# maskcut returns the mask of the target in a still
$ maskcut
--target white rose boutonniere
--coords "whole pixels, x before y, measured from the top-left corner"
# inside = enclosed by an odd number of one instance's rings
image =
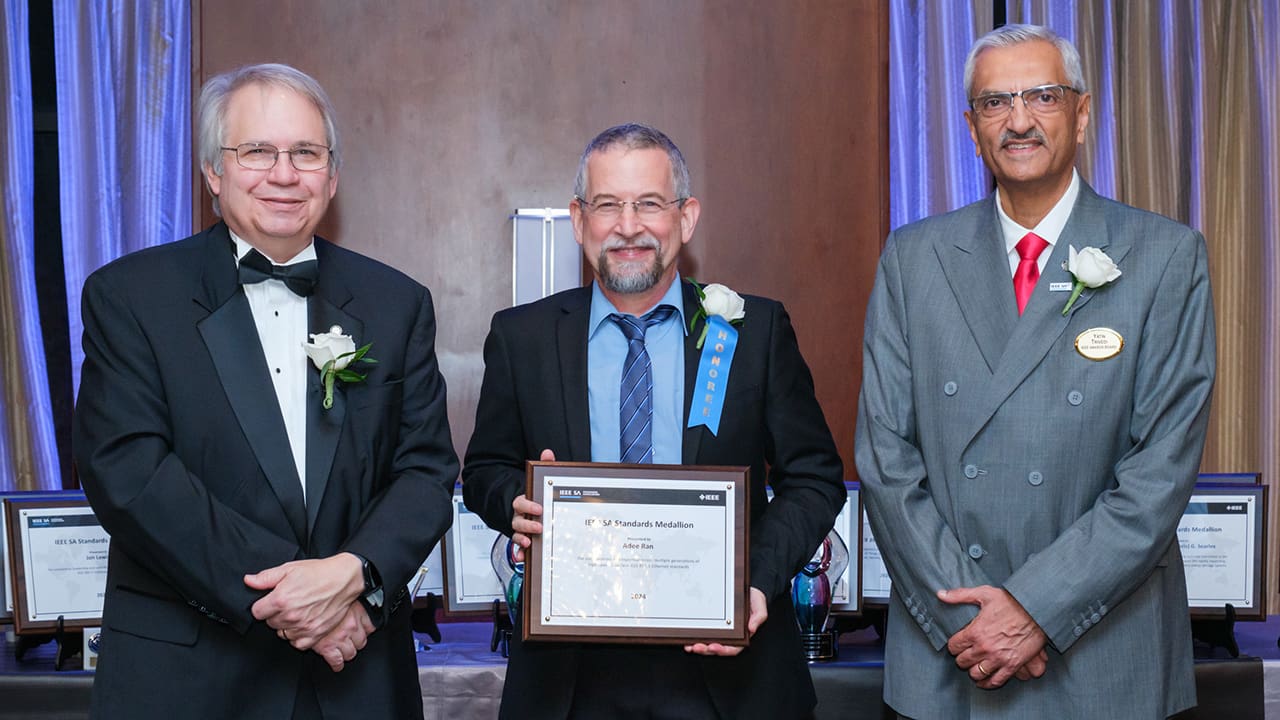
[[[703,426],[713,435],[717,435],[725,401],[724,387],[731,387],[730,375],[739,338],[739,331],[734,325],[742,325],[745,317],[745,301],[739,294],[721,284],[710,284],[703,287],[691,278],[687,279],[699,297],[699,306],[690,320],[689,329],[693,333],[700,318],[703,325],[695,347],[701,351],[694,387],[699,388],[690,407],[687,428]],[[707,343],[708,335],[713,339]]]
[[[1123,274],[1106,253],[1094,247],[1085,247],[1078,252],[1073,246],[1069,246],[1069,258],[1065,268],[1073,275],[1074,281],[1071,295],[1062,311],[1062,315],[1066,316],[1084,288],[1096,288],[1116,280]]]
[[[323,407],[327,410],[331,408],[333,403],[333,390],[335,381],[354,383],[364,381],[367,375],[350,369],[351,364],[358,362],[376,364],[377,360],[367,356],[371,343],[365,345],[357,349],[352,336],[342,333],[342,327],[334,325],[327,333],[310,334],[311,342],[302,344],[304,350],[313,363],[321,372],[324,389]]]
[[[690,277],[688,281],[693,287],[700,298],[700,306],[690,321],[690,333],[694,330],[698,320],[718,316],[731,324],[741,324],[745,316],[745,301],[738,293],[723,285],[716,283],[701,286]],[[701,350],[709,325],[704,322],[696,347]]]

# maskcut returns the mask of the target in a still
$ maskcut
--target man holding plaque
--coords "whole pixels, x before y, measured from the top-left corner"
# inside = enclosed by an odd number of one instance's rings
[[[887,239],[867,314],[855,458],[874,534],[893,581],[886,652],[885,700],[899,713],[914,718],[1016,717],[1163,718],[1195,704],[1195,695],[1186,589],[1176,529],[1195,483],[1203,448],[1215,373],[1214,324],[1205,241],[1198,232],[1162,217],[1101,198],[1081,180],[1073,165],[1091,114],[1077,50],[1069,42],[1043,27],[1014,25],[998,29],[977,40],[965,65],[969,133],[998,186],[992,196],[957,211],[899,228]]]
[[[485,346],[485,375],[463,473],[466,505],[524,548],[541,531],[542,506],[525,497],[526,460],[750,466],[749,511],[750,645],[746,649],[701,641],[681,646],[521,642],[519,628],[511,650],[501,711],[502,718],[806,718],[816,702],[788,593],[790,581],[828,532],[845,499],[841,465],[787,315],[779,303],[709,285],[704,302],[691,282],[682,281],[675,264],[680,248],[692,238],[700,212],[681,152],[665,134],[647,126],[631,124],[607,129],[588,145],[580,160],[571,209],[575,235],[595,273],[593,284],[495,314]],[[704,348],[701,332],[708,323],[736,337],[736,350],[720,364],[713,399],[693,390]],[[772,503],[766,502],[766,480],[776,492]]]
[[[337,188],[339,151],[332,107],[317,81],[289,66],[260,64],[213,77],[201,92],[198,123],[201,165],[222,221],[188,239],[126,256],[93,273],[84,289],[85,361],[75,420],[75,457],[86,494],[111,539],[101,653],[91,704],[98,718],[422,718],[422,704],[405,586],[451,521],[451,495],[458,467],[447,424],[445,390],[434,352],[435,315],[429,291],[402,273],[313,236]]]

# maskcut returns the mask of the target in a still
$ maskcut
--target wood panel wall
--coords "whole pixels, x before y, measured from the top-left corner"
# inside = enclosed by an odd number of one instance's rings
[[[666,131],[684,151],[703,211],[699,229],[680,261],[684,274],[782,300],[788,308],[851,479],[853,431],[861,367],[862,323],[882,240],[888,231],[888,9],[879,0],[836,0],[786,4],[770,0],[528,0],[381,0],[375,3],[344,0],[193,0],[193,89],[218,72],[253,62],[286,62],[311,74],[323,84],[336,106],[345,150],[337,197],[319,233],[338,243],[396,266],[430,287],[438,305],[440,361],[449,386],[451,424],[460,454],[470,436],[483,368],[482,345],[492,313],[511,304],[511,211],[518,207],[567,207],[580,149],[601,129],[624,121],[643,121]],[[214,221],[203,186],[195,180],[197,228]]]

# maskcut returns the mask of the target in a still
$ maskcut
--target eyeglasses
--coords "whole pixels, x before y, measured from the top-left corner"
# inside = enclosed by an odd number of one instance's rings
[[[1002,118],[1012,111],[1014,97],[1020,97],[1028,111],[1041,115],[1053,114],[1063,109],[1066,90],[1078,93],[1083,92],[1071,86],[1059,84],[1051,84],[1026,89],[1018,92],[990,93],[981,95],[970,100],[970,107],[984,118],[991,119]]]
[[[299,171],[315,171],[328,167],[331,151],[325,146],[303,143],[289,150],[281,150],[272,145],[263,143],[244,143],[234,147],[221,147],[221,150],[234,152],[238,164],[242,167],[253,170],[270,170],[276,166],[279,154],[287,154],[294,168]]]
[[[575,195],[575,199],[586,209],[590,216],[604,220],[613,220],[621,216],[627,206],[630,206],[638,217],[648,219],[656,218],[676,203],[682,204],[688,198],[679,198],[668,201],[653,199],[630,201],[615,200],[609,199],[597,201],[593,203]]]

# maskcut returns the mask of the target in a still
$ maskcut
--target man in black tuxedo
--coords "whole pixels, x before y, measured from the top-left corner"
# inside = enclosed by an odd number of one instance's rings
[[[103,620],[103,643],[91,706],[98,718],[422,718],[422,707],[405,585],[450,523],[450,498],[458,467],[447,424],[445,387],[436,362],[434,311],[429,291],[403,274],[312,235],[338,186],[338,141],[330,102],[314,79],[288,66],[260,64],[215,77],[204,86],[199,104],[200,159],[206,181],[223,221],[185,240],[125,256],[92,274],[83,292],[85,362],[75,420],[75,457],[86,494],[112,539]],[[367,344],[377,364],[356,362],[345,370],[368,375],[336,380],[329,403],[321,371],[307,353],[323,359]]]
[[[680,647],[520,642],[518,628],[507,672],[501,711],[502,718],[806,718],[816,702],[789,596],[789,582],[829,531],[845,499],[841,464],[786,312],[778,302],[761,298],[718,292],[731,318],[744,308],[718,428],[687,427],[699,357],[700,324],[689,330],[701,302],[693,287],[679,281],[676,256],[693,235],[701,205],[689,192],[688,170],[678,148],[660,131],[641,125],[623,125],[604,131],[589,144],[581,159],[571,211],[576,238],[595,272],[594,284],[495,314],[484,351],[486,366],[474,430],[463,467],[465,504],[524,548],[539,531],[542,508],[524,496],[526,459],[750,466],[750,647],[744,650],[709,642]],[[628,373],[641,366],[653,387],[639,414],[628,411]],[[635,350],[623,323],[633,325],[644,353]],[[776,494],[772,504],[766,501],[766,478]]]

